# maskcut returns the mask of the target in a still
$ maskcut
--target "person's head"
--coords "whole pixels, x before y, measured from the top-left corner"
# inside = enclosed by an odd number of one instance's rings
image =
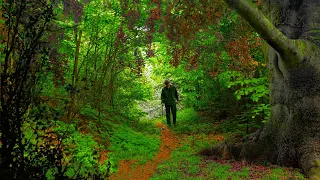
[[[169,80],[165,80],[164,84],[166,85],[164,86],[170,87],[170,81]]]

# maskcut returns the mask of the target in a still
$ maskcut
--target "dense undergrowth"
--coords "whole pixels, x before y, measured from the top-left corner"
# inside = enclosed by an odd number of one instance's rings
[[[28,144],[25,151],[24,156],[31,160],[32,166],[45,166],[42,171],[47,179],[56,179],[58,176],[64,179],[74,179],[78,177],[85,179],[95,179],[100,178],[105,179],[111,174],[116,171],[120,160],[134,160],[139,163],[144,163],[153,158],[157,152],[160,144],[159,134],[160,130],[151,123],[141,122],[133,118],[115,112],[99,113],[86,105],[81,111],[72,121],[68,123],[60,121],[55,118],[52,119],[47,116],[49,120],[42,120],[35,123],[32,118],[26,120],[23,125],[24,143]],[[49,106],[47,109],[43,109],[43,114],[49,114]],[[56,166],[50,164],[53,160],[56,164]],[[33,110],[29,113],[34,113],[39,110]]]

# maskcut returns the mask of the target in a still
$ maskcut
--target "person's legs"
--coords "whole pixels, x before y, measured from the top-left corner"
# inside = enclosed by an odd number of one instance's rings
[[[166,112],[166,116],[167,124],[170,125],[171,124],[170,115],[170,107],[171,109],[170,105],[165,105]]]
[[[176,105],[175,103],[172,107],[171,111],[172,109],[173,123],[175,126],[176,124]]]

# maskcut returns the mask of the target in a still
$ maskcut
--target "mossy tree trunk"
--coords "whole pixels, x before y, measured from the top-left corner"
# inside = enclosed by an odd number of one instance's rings
[[[233,145],[234,149],[239,148],[238,153],[234,153],[236,157],[249,160],[266,159],[282,165],[298,167],[302,168],[309,177],[315,179],[319,178],[320,168],[319,162],[320,158],[320,47],[320,0],[265,0],[263,6],[263,13],[246,0],[224,0],[227,4],[238,12],[260,35],[269,45],[267,50],[268,64],[271,76],[270,90],[271,116],[269,120],[262,129],[257,132],[248,140],[240,145]]]

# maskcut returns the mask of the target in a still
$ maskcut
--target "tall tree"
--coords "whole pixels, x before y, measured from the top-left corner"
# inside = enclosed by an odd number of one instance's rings
[[[320,158],[320,105],[319,101],[320,97],[320,66],[318,62],[320,55],[319,27],[320,19],[320,1],[316,0],[301,0],[297,1],[269,0],[264,1],[262,10],[268,17],[250,3],[245,0],[225,0],[229,6],[235,9],[260,35],[269,45],[267,48],[268,65],[271,75],[271,95],[270,99],[271,107],[271,116],[269,120],[262,129],[255,133],[249,140],[242,144],[233,146],[241,149],[237,154],[235,150],[234,155],[241,158],[254,159],[261,157],[266,157],[271,161],[283,165],[301,167],[310,178],[316,179],[320,178],[320,166],[319,162]]]

